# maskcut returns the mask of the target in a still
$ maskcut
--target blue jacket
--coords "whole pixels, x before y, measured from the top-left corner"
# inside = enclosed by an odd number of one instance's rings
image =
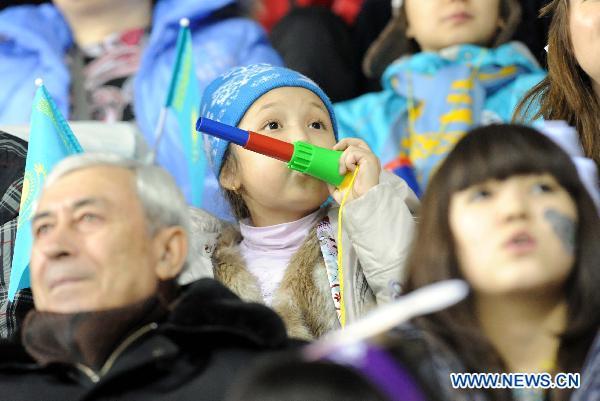
[[[151,33],[136,77],[134,106],[137,123],[150,146],[154,143],[154,131],[161,108],[165,102],[175,57],[175,50],[180,18],[189,18],[195,54],[196,73],[202,90],[218,75],[234,66],[264,62],[281,65],[281,60],[269,44],[263,31],[255,22],[245,18],[211,19],[211,14],[229,5],[234,4],[236,0],[159,0],[155,6]],[[53,5],[25,6],[12,7],[0,12],[0,124],[28,124],[35,91],[34,79],[43,78],[46,87],[64,115],[68,117],[70,81],[69,70],[65,62],[65,54],[73,44],[72,34],[64,18]],[[158,154],[158,162],[172,173],[189,200],[190,192],[186,164],[175,117],[169,116]],[[208,168],[205,186],[204,207],[221,216],[226,213],[217,191],[217,182]]]
[[[400,59],[386,68],[382,78],[383,91],[368,94],[334,105],[340,137],[356,136],[365,140],[387,168],[393,170],[404,164],[398,161],[408,159],[414,167],[421,188],[425,188],[431,173],[467,130],[478,125],[496,122],[509,122],[516,106],[527,90],[541,80],[547,74],[537,63],[525,46],[517,42],[512,42],[493,49],[463,44],[437,52],[423,52]],[[414,112],[409,120],[409,109]]]

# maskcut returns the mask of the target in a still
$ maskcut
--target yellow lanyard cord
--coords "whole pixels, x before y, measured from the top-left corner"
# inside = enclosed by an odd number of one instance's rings
[[[349,184],[343,195],[338,213],[337,252],[338,277],[340,293],[340,323],[342,328],[345,328],[346,318],[346,314],[344,298],[344,280],[342,262],[343,257],[342,236],[342,224],[343,210],[348,196],[352,190],[355,179],[359,170],[359,166],[357,165],[353,173]]]

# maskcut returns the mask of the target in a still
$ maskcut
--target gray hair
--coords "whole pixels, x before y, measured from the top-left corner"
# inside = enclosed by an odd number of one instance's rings
[[[105,153],[82,153],[65,158],[56,165],[48,176],[43,188],[48,188],[61,178],[71,173],[88,168],[106,166],[122,168],[131,171],[135,178],[135,189],[142,204],[150,232],[153,233],[162,228],[176,226],[182,226],[189,240],[190,232],[190,226],[188,208],[183,195],[176,185],[172,177],[161,167],[144,163],[115,154]],[[183,270],[185,270],[190,258],[189,251]]]

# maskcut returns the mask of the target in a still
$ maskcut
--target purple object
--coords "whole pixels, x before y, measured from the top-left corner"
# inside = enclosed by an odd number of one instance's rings
[[[340,364],[348,365],[356,369],[381,391],[391,401],[427,401],[427,398],[413,377],[401,363],[390,356],[387,352],[380,348],[371,344],[359,343],[349,349],[339,350],[326,358]]]

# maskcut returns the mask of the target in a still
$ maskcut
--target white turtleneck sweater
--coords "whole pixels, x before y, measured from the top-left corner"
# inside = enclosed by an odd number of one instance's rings
[[[258,280],[265,304],[271,305],[274,293],[279,286],[292,256],[301,246],[304,242],[308,233],[317,222],[319,218],[319,210],[296,221],[263,227],[255,227],[250,225],[248,220],[240,222],[240,229],[243,240],[240,244],[241,253],[245,260],[248,269]]]

